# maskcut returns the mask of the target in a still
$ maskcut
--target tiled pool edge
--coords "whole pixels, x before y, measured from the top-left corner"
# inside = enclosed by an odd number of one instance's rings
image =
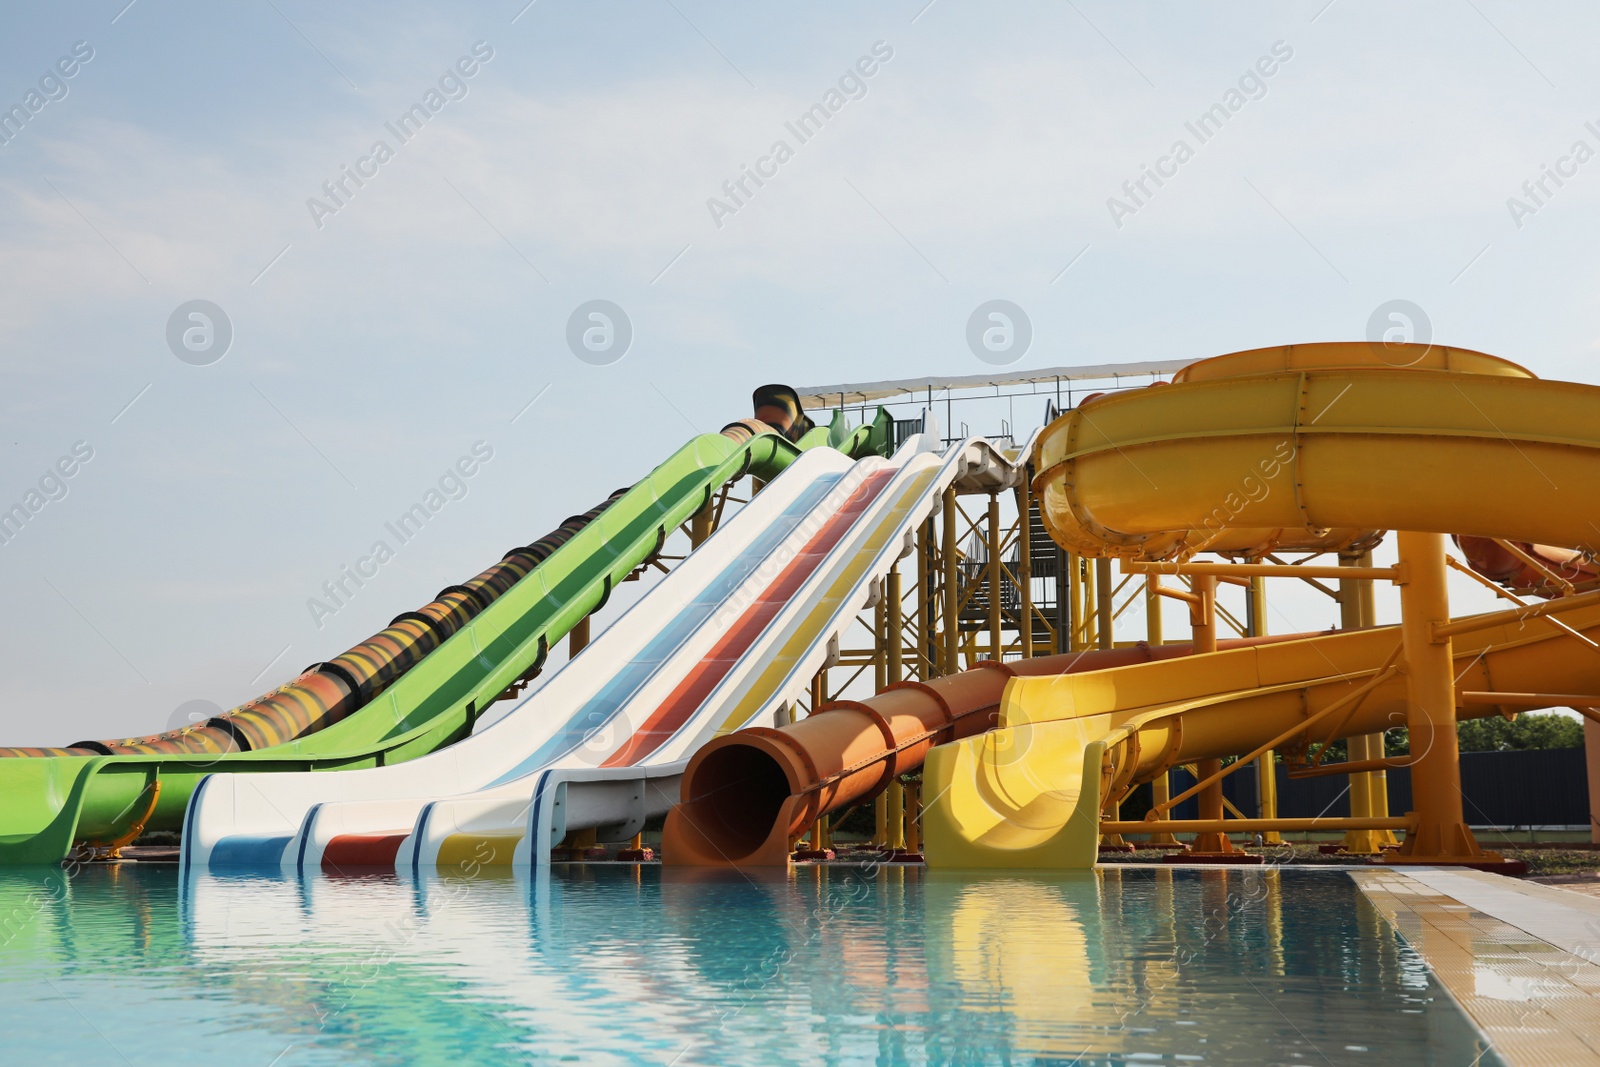
[[[1508,1065],[1600,1065],[1600,903],[1582,895],[1480,872],[1431,868],[1350,870],[1368,900],[1426,962],[1437,979]]]

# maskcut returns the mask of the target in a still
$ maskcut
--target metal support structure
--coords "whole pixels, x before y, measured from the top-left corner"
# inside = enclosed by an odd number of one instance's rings
[[[1260,817],[1264,819],[1277,819],[1278,806],[1275,751],[1269,749],[1256,759],[1257,787]],[[1265,579],[1260,575],[1249,578],[1247,609],[1246,615],[1248,636],[1264,636],[1268,633]],[[1283,844],[1281,833],[1275,829],[1263,832],[1262,841],[1266,846]]]
[[[1375,624],[1375,600],[1372,580],[1363,578],[1347,578],[1339,580],[1338,593],[1342,629],[1348,630],[1369,627]],[[1388,815],[1386,771],[1379,770],[1351,774],[1350,779],[1349,801],[1352,818],[1382,818]],[[1358,829],[1346,832],[1342,848],[1346,853],[1362,855],[1376,855],[1387,845],[1394,845],[1398,842],[1390,830]],[[1380,759],[1384,756],[1383,733],[1375,733],[1347,738],[1348,761],[1362,762]],[[1370,551],[1363,553],[1341,552],[1338,561],[1345,569],[1372,568],[1372,557]]]
[[[1163,643],[1162,601],[1158,589],[1158,579],[1153,575],[1147,577],[1144,584],[1144,599],[1146,614],[1146,641],[1152,648]],[[1153,807],[1167,803],[1170,797],[1170,770],[1164,768],[1151,782]],[[1151,835],[1147,843],[1148,847],[1167,848],[1183,848],[1182,843],[1169,831],[1160,831]]]
[[[1016,491],[1019,535],[1018,564],[1016,583],[1020,593],[1019,601],[1020,605],[1019,633],[1022,659],[1032,658],[1034,653],[1033,640],[1032,569],[1031,551],[1032,533],[1032,503],[1027,468]]]
[[[908,854],[916,855],[921,852],[920,826],[921,804],[921,778],[919,777],[907,784],[905,803],[906,814],[905,823],[905,847]]]
[[[885,667],[885,686],[890,686],[903,681],[903,638],[901,622],[901,577],[897,567],[889,572],[885,579],[884,614],[884,636],[887,652]],[[890,783],[881,799],[885,801],[885,818],[887,837],[882,846],[892,853],[905,850],[905,799],[903,783],[897,778]]]
[[[933,624],[934,562],[934,524],[931,518],[918,527],[916,538],[917,583],[916,587],[917,649],[916,671],[919,679],[926,681],[940,674]]]
[[[568,651],[569,659],[575,656],[590,643],[590,616],[584,616],[568,633]]]
[[[961,669],[959,658],[959,635],[958,538],[956,524],[956,491],[953,485],[945,490],[942,505],[943,528],[941,542],[943,561],[943,597],[944,655],[941,669],[944,674],[953,674]]]
[[[886,606],[887,596],[881,593],[874,608],[874,645],[872,661],[874,672],[874,693],[882,692],[887,687],[887,655],[888,635],[886,631]],[[874,817],[875,831],[872,844],[880,848],[885,846],[889,839],[888,799],[885,793],[880,793],[874,800]]]
[[[1075,620],[1072,609],[1071,590],[1068,569],[1076,560],[1058,544],[1055,549],[1056,559],[1055,594],[1056,598],[1055,641],[1054,651],[1059,655],[1073,650],[1073,639]]]
[[[1144,602],[1146,614],[1146,643],[1153,647],[1163,644],[1162,606],[1158,580],[1154,575],[1146,577],[1144,585]]]
[[[1110,649],[1114,647],[1113,636],[1114,605],[1112,559],[1103,557],[1095,560],[1096,636],[1096,646],[1101,649]]]
[[[1460,776],[1451,636],[1446,630],[1449,623],[1445,539],[1443,534],[1402,531],[1397,534],[1401,568],[1405,578],[1400,585],[1402,617],[1401,628],[1406,669],[1408,728],[1413,761],[1411,768],[1414,823],[1398,850],[1387,853],[1384,861],[1391,864],[1447,864],[1504,865],[1504,856],[1482,850],[1464,820]]]
[[[1264,576],[1257,575],[1248,578],[1247,605],[1247,628],[1249,636],[1264,636],[1268,634],[1267,613],[1267,606]]]
[[[1183,832],[1196,830],[1203,836],[1232,832],[1256,832],[1274,828],[1291,831],[1310,831],[1348,828],[1355,824],[1393,829],[1406,829],[1410,824],[1409,818],[1397,818],[1361,820],[1337,817],[1322,818],[1294,818],[1271,820],[1253,819],[1152,820],[1109,822],[1101,824],[1105,830],[1121,833],[1135,833],[1148,832],[1152,829]]]
[[[905,787],[897,777],[888,785],[883,796],[886,801],[886,820],[887,838],[882,847],[889,852],[903,852],[906,848],[905,828],[906,820]]]
[[[1402,582],[1401,568],[1359,567],[1352,570],[1339,566],[1295,565],[1288,571],[1282,565],[1271,563],[1170,563],[1133,561],[1123,560],[1123,574],[1156,574],[1186,576],[1205,575],[1228,578],[1274,577],[1325,578],[1364,578]]]
[[[808,840],[801,842],[793,853],[792,859],[806,861],[833,859],[830,819],[825,815],[818,818],[811,827]],[[823,667],[813,677],[810,685],[809,700],[809,714],[814,715],[827,703],[827,668]]]
[[[903,652],[904,648],[902,586],[901,575],[897,565],[884,577],[884,640],[886,654],[885,673],[885,685],[891,685],[902,681],[904,676]]]
[[[988,499],[987,560],[988,595],[987,599],[990,652],[989,658],[996,662],[1004,662],[1004,652],[1001,632],[1002,626],[1002,585],[1001,542],[998,493],[991,492]]]
[[[1591,841],[1600,845],[1600,720],[1586,718],[1584,725],[1588,787],[1590,800]]]
[[[713,519],[714,515],[713,501],[708,500],[707,504],[693,515],[690,520],[690,535],[691,550],[699,548],[707,539],[713,531],[714,527]]]
[[[1217,650],[1216,600],[1217,576],[1211,573],[1198,573],[1192,579],[1192,590],[1200,602],[1191,607],[1193,655],[1213,653]],[[1199,780],[1215,779],[1199,791],[1199,819],[1201,823],[1221,824],[1224,817],[1224,797],[1220,775],[1222,768],[1220,759],[1197,760],[1196,773]],[[1226,831],[1219,828],[1199,831],[1190,845],[1190,856],[1226,856],[1236,853]]]

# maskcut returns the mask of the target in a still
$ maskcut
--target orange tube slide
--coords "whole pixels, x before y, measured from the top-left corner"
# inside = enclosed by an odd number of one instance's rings
[[[898,776],[920,768],[928,749],[993,729],[1002,695],[1009,678],[1057,675],[1122,667],[1185,656],[1192,650],[1188,643],[1151,647],[1142,643],[1124,648],[1078,652],[1000,664],[987,660],[966,671],[925,682],[901,682],[866,700],[835,702],[806,718],[780,728],[752,727],[718,737],[699,749],[684,772],[681,803],[668,812],[663,834],[663,863],[673,866],[785,866],[789,861],[792,836],[804,832],[818,817],[873,797]],[[1219,650],[1298,639],[1307,634],[1221,640]]]
[[[1600,578],[1600,566],[1577,550],[1522,542],[1514,543],[1521,552],[1542,564],[1542,571],[1489,537],[1456,536],[1455,541],[1475,571],[1515,592],[1548,598],[1564,594],[1565,590],[1550,581],[1551,574],[1574,586]]]

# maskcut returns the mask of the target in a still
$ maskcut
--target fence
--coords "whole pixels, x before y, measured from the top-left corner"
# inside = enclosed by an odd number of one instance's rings
[[[1584,748],[1461,753],[1461,775],[1466,821],[1473,826],[1587,826],[1591,820]],[[1347,779],[1339,776],[1290,780],[1284,765],[1277,766],[1278,810],[1280,817],[1350,816]],[[1245,814],[1255,816],[1259,810],[1256,774],[1244,769],[1224,780],[1224,795]],[[1409,769],[1387,771],[1389,809],[1399,815],[1412,807]],[[1194,777],[1180,767],[1172,772],[1172,789],[1175,794],[1195,783]],[[1176,818],[1198,818],[1198,803],[1193,797],[1174,808]],[[1132,804],[1125,806],[1125,817],[1140,817]]]

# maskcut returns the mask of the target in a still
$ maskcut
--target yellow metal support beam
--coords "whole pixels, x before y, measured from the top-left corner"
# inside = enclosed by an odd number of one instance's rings
[[[998,494],[991,492],[988,498],[987,525],[987,539],[988,625],[990,648],[990,659],[996,662],[1003,662],[1004,657],[1001,632],[1002,624],[1002,592],[1001,543]]]
[[[1112,564],[1110,559],[1103,557],[1095,560],[1095,586],[1096,646],[1101,649],[1113,648],[1115,615]]]
[[[1019,535],[1017,584],[1019,591],[1019,631],[1022,659],[1033,657],[1032,565],[1031,558],[1031,520],[1032,504],[1026,467],[1022,480],[1016,491]]]
[[[1473,570],[1453,557],[1446,557],[1446,565],[1464,575],[1502,598],[1523,607],[1529,606],[1526,601]],[[1592,640],[1559,619],[1546,615],[1540,620],[1558,628],[1592,648],[1600,650],[1600,644]]]
[[[1408,829],[1411,824],[1409,818],[1365,819],[1330,817],[1322,818],[1238,819],[1150,820],[1103,822],[1100,827],[1107,833],[1137,834],[1157,831],[1225,835],[1229,833],[1251,833],[1271,830],[1294,832],[1350,829],[1355,827],[1400,830]]]
[[[943,562],[943,592],[944,660],[941,671],[945,674],[951,674],[961,670],[959,659],[958,550],[956,490],[953,485],[945,490],[942,510],[943,528],[941,542]]]
[[[1505,623],[1514,623],[1534,618],[1541,618],[1593,606],[1600,603],[1600,590],[1530,605],[1526,607],[1476,615],[1453,621],[1446,618],[1433,624],[1429,636],[1436,641],[1445,641],[1457,635],[1495,627]]]
[[[885,577],[884,607],[885,611],[886,679],[887,685],[902,681],[904,676],[903,663],[904,636],[902,621],[902,578],[897,565]]]
[[[1275,750],[1267,749],[1255,761],[1260,814],[1263,819],[1276,819],[1278,815],[1278,800]],[[1265,579],[1258,575],[1248,579],[1248,601],[1247,620],[1248,636],[1264,636],[1268,633]],[[1275,829],[1264,832],[1262,839],[1264,845],[1278,845],[1283,843],[1281,833]]]
[[[933,597],[932,552],[933,520],[929,520],[919,526],[916,537],[917,582],[916,595],[918,653],[916,667],[918,679],[925,681],[939,675],[933,625]]]
[[[1408,698],[1407,723],[1414,763],[1410,770],[1416,821],[1398,850],[1387,855],[1386,862],[1394,864],[1504,862],[1500,854],[1483,851],[1464,821],[1460,776],[1451,640],[1448,632],[1449,611],[1443,534],[1402,531],[1397,534],[1400,560],[1407,579],[1401,586],[1402,630]],[[1572,596],[1567,603],[1584,598]]]
[[[1162,605],[1158,579],[1154,575],[1145,577],[1144,592],[1146,615],[1146,642],[1153,647],[1163,644]],[[1152,806],[1158,810],[1166,810],[1165,806],[1170,798],[1170,771],[1163,768],[1152,781]],[[1169,832],[1164,831],[1152,834],[1148,843],[1152,846],[1181,846],[1180,842]]]
[[[714,530],[714,501],[708,500],[707,504],[692,516],[690,522],[690,540],[692,549],[699,548]]]
[[[1357,629],[1375,625],[1374,582],[1363,578],[1343,578],[1339,581],[1338,593],[1341,615],[1341,629]],[[1358,818],[1388,817],[1386,771],[1376,770],[1351,774],[1349,799],[1351,815]],[[1343,846],[1347,853],[1362,855],[1377,855],[1383,846],[1397,843],[1392,833],[1384,830],[1362,829],[1347,832]],[[1384,754],[1382,733],[1351,737],[1347,739],[1348,760],[1357,763],[1381,759]],[[1364,553],[1340,552],[1339,559],[1342,569],[1353,571],[1371,567],[1372,557],[1369,551]]]
[[[1123,560],[1123,573],[1249,578],[1256,577],[1326,578],[1365,578],[1401,582],[1401,568],[1365,567],[1351,569],[1337,566],[1317,565],[1293,565],[1195,562],[1191,563],[1172,563]]]

